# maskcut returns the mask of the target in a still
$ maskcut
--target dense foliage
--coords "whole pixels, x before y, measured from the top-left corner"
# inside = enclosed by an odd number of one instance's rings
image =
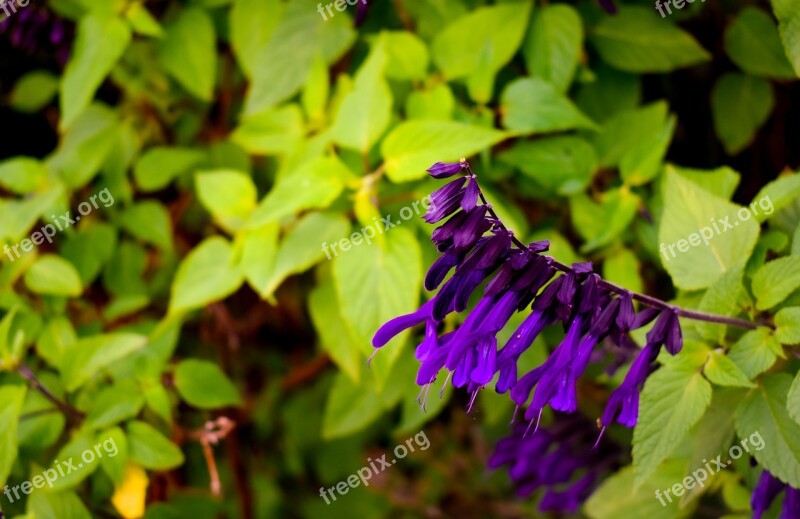
[[[309,0],[7,0],[0,5],[0,310],[0,515],[32,519],[110,517],[189,518],[589,517],[593,519],[708,517],[797,517],[800,496],[800,174],[800,0],[670,2],[671,12],[650,2],[534,2],[519,0],[366,0],[319,3]],[[525,277],[509,266],[505,283],[482,283],[499,265],[480,255],[466,261],[482,277],[447,277],[472,247],[502,228],[532,247],[538,265],[575,265],[573,274]],[[453,188],[427,175],[426,168],[466,157],[478,175]],[[554,314],[518,356],[502,349],[537,308]],[[470,355],[429,361],[440,335],[472,340],[471,332],[483,334]],[[566,348],[597,328],[579,371],[557,359]],[[432,325],[401,331],[425,318],[375,336],[382,325],[422,307]],[[510,390],[518,374],[552,389],[540,402],[532,391]],[[750,448],[713,472],[711,463],[749,441]],[[669,301],[658,318],[645,297],[625,298],[628,291]],[[479,300],[509,293],[510,314]],[[561,400],[553,367],[564,368],[571,384]],[[586,284],[609,282],[622,292],[595,294]],[[492,205],[471,221],[479,192]],[[447,285],[456,306],[434,306]],[[704,467],[703,485],[681,483]],[[439,177],[462,170],[445,164],[432,171]],[[717,322],[691,318],[694,312],[722,316]],[[678,485],[668,501],[657,497]]]

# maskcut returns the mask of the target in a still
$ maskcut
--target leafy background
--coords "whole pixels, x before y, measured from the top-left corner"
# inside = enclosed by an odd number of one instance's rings
[[[552,240],[552,254],[566,262],[590,258],[610,281],[706,311],[773,321],[778,329],[747,332],[684,322],[687,347],[647,381],[637,430],[609,432],[632,451],[632,464],[609,477],[581,513],[592,518],[746,517],[757,472],[745,458],[675,506],[662,508],[652,496],[739,440],[759,430],[767,443],[757,463],[800,488],[800,386],[793,346],[800,341],[800,178],[792,173],[800,164],[800,0],[694,2],[662,19],[649,2],[626,2],[613,17],[588,0],[570,3],[464,0],[372,0],[366,13],[353,6],[325,21],[312,0],[52,0],[25,7],[37,17],[11,16],[0,39],[0,188],[0,239],[10,246],[106,187],[116,200],[13,263],[4,254],[0,277],[0,483],[17,484],[106,437],[117,438],[121,454],[12,505],[0,498],[7,517],[142,517],[537,517],[535,499],[515,500],[506,475],[483,468],[495,441],[508,433],[513,408],[507,398],[483,390],[471,415],[464,412],[469,396],[448,390],[419,411],[411,335],[394,341],[367,367],[371,336],[380,324],[419,305],[422,274],[435,257],[427,228],[416,218],[328,261],[323,248],[385,215],[394,215],[438,186],[423,171],[435,161],[470,156],[493,206],[520,236]],[[317,489],[334,484],[422,429],[432,444],[327,507]],[[658,243],[675,241],[728,214],[767,194],[776,210],[665,263]],[[213,450],[223,495],[212,494],[202,426],[223,416],[237,425]],[[583,413],[594,419],[619,378],[596,373],[581,383]],[[551,331],[528,360],[533,367],[560,338]],[[24,378],[30,373],[62,403],[57,407]],[[49,38],[59,22],[66,37],[54,45]]]

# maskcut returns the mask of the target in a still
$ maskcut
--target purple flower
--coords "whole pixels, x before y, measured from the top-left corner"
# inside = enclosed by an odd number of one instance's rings
[[[447,163],[437,162],[426,171],[433,177],[439,179],[448,178],[466,169],[466,161],[461,161],[459,162]]]
[[[387,344],[390,340],[403,331],[407,329],[421,324],[430,318],[430,314],[433,302],[433,299],[422,305],[418,310],[410,314],[400,316],[389,321],[382,326],[376,333],[372,340],[374,348],[379,348]]]
[[[594,434],[594,424],[583,416],[576,414],[566,415],[555,412],[553,423],[543,426],[534,434],[528,434],[525,425],[517,425],[510,436],[502,439],[497,443],[488,463],[489,468],[494,469],[506,466],[517,495],[525,497],[541,489],[545,491],[539,506],[540,510],[564,513],[574,513],[585,500],[595,489],[602,476],[623,462],[623,454],[620,448],[607,438],[602,440],[598,448],[593,448]]]
[[[787,485],[781,513],[778,519],[797,519],[800,515],[800,490],[799,490]]]
[[[649,343],[639,354],[634,361],[625,378],[618,388],[613,391],[602,414],[600,421],[603,427],[607,427],[616,421],[630,428],[636,425],[638,417],[639,391],[650,371],[650,365],[658,355],[659,347]]]
[[[753,512],[753,519],[761,519],[762,515],[769,509],[772,503],[777,496],[786,486],[786,485],[773,476],[770,472],[765,469],[761,475],[751,498],[751,505]]]

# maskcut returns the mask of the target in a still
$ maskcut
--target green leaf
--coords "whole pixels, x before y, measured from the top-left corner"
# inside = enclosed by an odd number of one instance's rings
[[[604,125],[601,131],[589,137],[596,147],[601,166],[608,167],[618,166],[625,160],[632,160],[626,156],[642,146],[642,142],[650,142],[656,140],[661,133],[668,121],[668,107],[666,102],[658,101],[646,106],[623,111],[610,118]]]
[[[560,92],[566,92],[572,81],[582,51],[583,33],[583,26],[579,15],[574,8],[565,4],[546,5],[534,11],[530,27],[529,27],[522,51],[530,75],[548,81]]]
[[[691,457],[685,467],[685,476],[691,476],[693,472],[718,455],[728,450],[735,436],[734,422],[736,409],[740,400],[744,395],[744,390],[738,389],[725,389],[715,388],[712,397],[712,401],[707,411],[696,427],[689,434],[693,436]],[[702,493],[711,488],[718,474],[726,474],[724,472],[709,475],[705,485],[696,485],[691,489],[687,488],[680,501],[682,507],[699,497]]]
[[[790,416],[800,425],[800,371],[798,373],[793,381],[787,396],[787,408]]]
[[[743,9],[726,31],[724,42],[726,52],[733,62],[745,72],[753,75],[781,79],[793,79],[795,75],[782,46],[776,25],[772,18],[763,11],[755,7],[748,6]]]
[[[179,11],[178,17],[167,26],[165,38],[161,41],[158,50],[158,60],[162,67],[187,91],[201,100],[208,102],[212,101],[217,74],[217,61],[216,36],[212,19],[204,10],[196,8],[187,8]]]
[[[53,485],[53,489],[57,490],[74,489],[92,475],[97,469],[96,458],[90,463],[86,463],[82,461],[81,456],[86,450],[91,451],[94,444],[94,433],[89,429],[82,429],[72,436],[66,444],[58,452],[55,457],[56,460],[74,460],[75,471],[66,470],[65,477],[59,477]]]
[[[583,138],[575,136],[557,136],[528,141],[517,141],[513,147],[499,155],[499,160],[515,167],[553,193],[561,195],[571,195],[582,191],[588,186],[597,167],[597,159],[593,146]]]
[[[558,92],[551,84],[541,79],[533,78],[523,78],[510,82],[503,92],[501,98],[501,108],[503,115],[503,126],[509,130],[526,134],[551,132],[579,128],[596,128],[595,124],[578,110],[571,101]]]
[[[252,179],[247,174],[231,170],[217,170],[199,173],[195,178],[197,195],[201,203],[214,217],[221,227],[231,233],[235,233],[242,227],[256,207],[257,191]]]
[[[579,84],[576,99],[578,105],[582,111],[595,121],[604,122],[620,112],[635,109],[641,102],[641,86],[640,77],[634,74],[630,74],[619,71],[599,61],[592,71],[595,77],[593,82]]]
[[[740,370],[736,364],[721,351],[716,350],[709,353],[708,359],[704,369],[704,373],[708,380],[715,384],[720,386],[739,387],[755,387],[755,384],[751,382],[747,376]]]
[[[350,226],[349,222],[341,215],[320,213],[311,213],[299,221],[295,227],[283,239],[273,262],[253,267],[250,271],[256,289],[262,298],[266,299],[271,297],[284,280],[291,275],[305,271],[326,257],[329,261],[332,257],[328,249],[329,242],[335,243],[346,235]],[[356,239],[362,244],[363,235]],[[357,237],[356,232],[351,237]]]
[[[36,347],[37,353],[53,367],[60,368],[64,355],[77,340],[77,336],[69,320],[63,317],[58,317],[49,321],[44,327],[38,338]]]
[[[714,125],[716,133],[729,155],[736,155],[741,151],[751,142],[760,126],[766,121],[774,106],[774,97],[770,83],[763,79],[736,73],[728,73],[718,79],[712,91],[711,103]]]
[[[664,497],[664,507],[655,496],[657,492],[672,486],[684,477],[685,460],[671,460],[664,463],[647,481],[640,484],[634,482],[634,468],[630,466],[623,468],[603,481],[601,485],[583,505],[583,511],[590,519],[640,519],[644,517],[651,519],[674,519],[691,516],[695,505],[691,504],[685,509],[681,510],[677,499],[668,500]]]
[[[120,215],[120,226],[133,236],[147,243],[153,244],[163,250],[172,250],[172,226],[169,213],[162,203],[152,200],[147,200],[127,207]]]
[[[800,257],[790,256],[776,259],[765,264],[759,269],[753,277],[752,286],[752,291],[756,299],[756,308],[760,310],[767,310],[777,305],[783,301],[800,286]]]
[[[430,59],[427,47],[423,41],[413,33],[405,31],[385,31],[381,37],[384,39],[387,59],[386,66],[386,75],[391,78],[401,80],[423,80],[427,75],[428,67]]]
[[[661,368],[648,378],[640,396],[639,417],[633,436],[633,462],[636,484],[640,485],[653,475],[660,464],[670,456],[689,430],[701,419],[711,401],[712,391],[711,386],[694,367],[677,364],[671,364]]]
[[[243,280],[243,274],[240,268],[235,264],[233,248],[226,240],[218,236],[214,236],[205,240],[191,251],[183,260],[177,270],[172,285],[172,290],[169,308],[169,314],[174,314],[202,307],[217,300],[223,299],[236,291],[240,286]]]
[[[130,241],[124,240],[119,244],[105,268],[103,275],[103,283],[108,292],[118,297],[127,296],[141,296],[146,294],[146,286],[143,278],[148,262],[148,255],[143,247]]]
[[[391,119],[393,98],[388,84],[383,76],[387,60],[384,40],[379,38],[355,76],[354,89],[347,94],[339,106],[331,131],[335,142],[344,147],[367,153],[385,131]]]
[[[710,54],[698,44],[692,36],[659,17],[652,8],[624,6],[617,15],[603,17],[598,25],[591,31],[591,39],[604,61],[619,69],[628,72],[641,73],[668,72],[676,69],[693,65],[710,60]]]
[[[639,197],[627,189],[613,189],[601,194],[600,202],[596,203],[583,193],[570,198],[570,207],[572,215],[573,224],[577,232],[588,241],[581,248],[581,252],[587,252],[609,244],[628,229],[636,214],[640,201]]]
[[[24,402],[27,388],[23,386],[0,386],[0,485],[5,485],[18,454],[18,439],[17,430],[20,412]]]
[[[683,177],[669,166],[664,174],[664,211],[659,229],[658,241],[662,244],[661,255],[662,261],[677,287],[686,290],[702,289],[711,285],[725,272],[737,265],[752,252],[759,234],[759,226],[752,219],[740,220],[736,213],[739,207],[706,191]],[[734,228],[729,228],[722,224],[712,227],[721,221],[725,221]],[[706,243],[701,236],[708,236]]]
[[[147,423],[139,421],[133,421],[127,425],[129,455],[131,460],[148,469],[163,471],[176,468],[184,463],[184,456],[179,448],[156,429]]]
[[[89,225],[82,225],[80,229],[67,238],[61,248],[60,253],[63,258],[71,262],[77,271],[84,286],[89,286],[100,273],[104,265],[110,260],[117,245],[117,235],[114,227],[104,223],[93,223]]]
[[[731,348],[728,356],[750,380],[766,371],[772,366],[779,355],[783,356],[782,348],[771,332],[765,328],[760,328],[746,332]]]
[[[365,356],[361,354],[362,348],[353,336],[352,332],[344,325],[343,318],[336,297],[335,289],[332,281],[326,280],[314,288],[309,295],[308,304],[310,315],[322,347],[330,356],[333,361],[354,384],[360,383],[362,366],[365,362]]]
[[[175,386],[182,399],[193,406],[202,409],[215,409],[241,405],[242,401],[238,390],[223,371],[214,363],[206,361],[190,359],[181,362],[177,367],[175,373]]]
[[[707,170],[679,167],[670,164],[669,167],[680,174],[684,178],[699,186],[706,191],[722,198],[728,199],[732,197],[740,181],[740,174],[729,167],[724,166],[711,170]]]
[[[760,450],[753,450],[751,453],[763,468],[770,471],[777,478],[796,488],[800,487],[800,424],[792,420],[787,409],[787,395],[793,380],[786,374],[776,374],[762,377],[759,382],[759,387],[749,392],[737,409],[736,430],[740,438],[748,437],[758,432],[763,438],[764,447]]]
[[[249,219],[247,226],[252,229],[270,222],[277,221],[286,216],[291,215],[303,210],[315,208],[326,208],[340,195],[344,187],[343,180],[350,174],[347,168],[337,157],[327,157],[316,159],[306,163],[297,169],[280,178],[275,186],[260,203]]]
[[[165,35],[162,27],[144,5],[144,0],[141,0],[128,5],[125,11],[125,16],[135,33],[145,36],[161,38]]]
[[[119,135],[119,127],[116,113],[103,105],[95,104],[81,113],[71,125],[61,140],[57,152],[47,160],[47,166],[50,171],[58,172],[63,180],[69,187],[78,188],[87,184],[99,171],[109,156],[111,150]]]
[[[677,118],[672,115],[656,132],[648,135],[642,135],[635,145],[624,152],[620,164],[620,175],[625,183],[631,185],[642,185],[651,181],[662,170],[662,162],[672,139],[673,134],[675,130]]]
[[[614,253],[606,257],[603,266],[603,277],[609,281],[619,285],[633,292],[643,292],[643,284],[640,272],[639,261],[635,254],[630,250],[626,248],[621,248]]]
[[[248,78],[252,78],[254,71],[257,67],[259,56],[264,50],[281,17],[285,5],[279,0],[234,0],[230,15],[230,23],[231,43],[238,61]]]
[[[52,491],[32,492],[27,504],[27,510],[29,514],[37,519],[92,519],[92,516],[76,493],[72,491],[60,491],[56,492]]]
[[[90,104],[96,91],[121,57],[131,41],[131,31],[127,24],[120,19],[89,14],[81,19],[77,28],[77,36],[73,52],[62,77],[60,100],[61,118],[60,125],[62,129],[70,127],[77,118]]]
[[[359,344],[368,349],[373,335],[382,324],[395,317],[414,311],[419,300],[419,288],[422,282],[422,262],[420,246],[412,232],[403,227],[387,230],[383,241],[370,246],[355,247],[334,259],[333,275],[338,300],[345,323]],[[377,375],[386,375],[401,351],[399,345],[408,334],[403,334],[383,348],[372,364]]]
[[[34,70],[21,77],[16,83],[10,96],[9,103],[15,109],[22,112],[33,113],[42,109],[52,101],[58,91],[59,85],[58,78],[49,72],[42,70]]]
[[[147,342],[146,336],[130,333],[112,333],[82,338],[69,347],[62,360],[60,369],[65,388],[70,392],[76,390],[92,377],[115,362],[142,348]]]
[[[457,19],[445,27],[434,39],[432,45],[432,52],[434,63],[443,72],[447,79],[467,78],[471,97],[478,102],[484,103],[491,99],[494,76],[514,55],[522,42],[532,6],[529,2],[508,2],[500,5],[481,7]]]
[[[363,429],[383,415],[383,410],[379,396],[372,385],[357,385],[349,378],[340,372],[334,380],[333,386],[328,394],[328,399],[325,405],[322,434],[323,438],[327,440],[348,436]]]
[[[49,174],[47,168],[36,159],[27,157],[16,157],[0,162],[0,185],[9,190],[15,193],[23,195],[46,188]]]
[[[794,69],[796,75],[800,78],[800,0],[771,0],[773,11],[778,21],[778,25],[779,31],[785,52]]]
[[[135,164],[133,174],[137,184],[142,191],[148,192],[157,191],[167,186],[180,174],[190,170],[204,160],[205,155],[202,151],[189,148],[153,147],[144,152]]]
[[[114,425],[138,415],[144,405],[144,398],[135,383],[127,382],[120,382],[101,391],[94,400],[90,411],[86,419],[89,425],[96,429],[102,429]]]
[[[61,257],[51,254],[46,254],[36,259],[24,276],[25,285],[32,291],[36,293],[69,297],[78,297],[83,291],[80,276],[71,263]]]
[[[382,142],[381,152],[384,159],[388,177],[394,182],[404,182],[426,177],[425,170],[438,161],[455,161],[462,157],[467,157],[492,146],[505,139],[508,134],[494,129],[454,122],[419,120],[404,122],[395,127]]]
[[[790,345],[800,344],[800,307],[788,307],[780,310],[775,316],[775,324],[776,328],[775,337],[781,344]]]
[[[698,308],[702,312],[725,316],[734,316],[742,309],[739,302],[743,289],[744,262],[739,265],[727,271],[715,281],[703,295]],[[695,322],[695,327],[703,338],[722,344],[726,333],[726,326],[721,324],[702,321]]]
[[[305,132],[302,113],[296,104],[289,104],[245,117],[231,135],[231,140],[252,154],[283,154],[293,149],[301,142]]]
[[[406,101],[405,112],[408,119],[423,119],[448,121],[452,119],[453,113],[455,106],[455,99],[449,87],[445,84],[438,84],[426,90],[417,90],[410,93]]]
[[[317,54],[313,61],[304,87],[301,94],[301,104],[305,113],[312,124],[319,124],[327,119],[325,111],[329,99],[330,91],[330,74],[326,64],[321,54]]]
[[[800,197],[800,174],[785,174],[773,181],[768,183],[760,189],[750,205],[757,221],[762,222],[768,219],[768,217],[774,213],[794,204]]]
[[[245,102],[245,115],[251,115],[275,106],[296,94],[304,84],[316,55],[321,52],[326,64],[330,65],[339,59],[352,44],[355,38],[350,19],[345,16],[337,16],[326,21],[320,15],[317,10],[317,3],[313,0],[291,0],[283,10],[283,15],[271,35],[266,46],[259,51],[250,66],[253,72],[252,83]],[[257,27],[255,31],[260,31],[262,27]]]
[[[280,226],[277,222],[272,222],[256,228],[249,228],[244,231],[242,259],[241,263],[245,278],[252,288],[257,291],[259,286],[264,286],[268,283],[267,279],[272,270],[277,255]]]
[[[105,455],[100,460],[101,466],[106,473],[117,486],[122,484],[129,456],[127,439],[122,429],[118,427],[114,427],[105,431],[98,432],[96,439],[97,444],[102,444]]]

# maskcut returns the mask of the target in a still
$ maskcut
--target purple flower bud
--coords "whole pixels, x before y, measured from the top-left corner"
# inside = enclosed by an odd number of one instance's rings
[[[457,162],[449,163],[437,162],[427,170],[432,177],[439,179],[448,178],[464,170],[467,164],[466,162]]]
[[[469,178],[464,195],[461,201],[461,208],[465,211],[469,211],[475,208],[477,204],[479,196],[479,187],[475,176],[473,175],[469,177]]]

